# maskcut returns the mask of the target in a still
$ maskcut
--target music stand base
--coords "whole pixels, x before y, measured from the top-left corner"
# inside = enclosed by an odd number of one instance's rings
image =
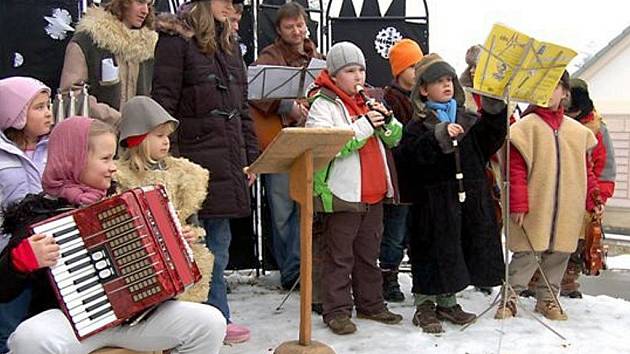
[[[335,354],[333,349],[327,345],[316,341],[311,341],[311,344],[307,346],[299,344],[299,341],[292,341],[288,342],[283,343],[275,349],[274,354]]]

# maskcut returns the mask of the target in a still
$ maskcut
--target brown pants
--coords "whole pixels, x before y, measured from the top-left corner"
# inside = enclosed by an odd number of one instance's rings
[[[383,226],[383,212],[382,203],[368,206],[366,212],[337,212],[324,215],[324,238],[326,245],[323,261],[323,275],[322,280],[325,285],[323,304],[323,318],[326,323],[337,317],[344,316],[351,316],[354,301],[357,312],[369,315],[375,314],[384,310],[385,306],[382,294],[382,279],[380,270],[376,263],[380,252],[380,245]]]
[[[322,280],[323,274],[323,267],[326,245],[324,238],[324,214],[316,214],[313,220],[312,245],[312,304],[322,304],[324,296],[324,289]]]

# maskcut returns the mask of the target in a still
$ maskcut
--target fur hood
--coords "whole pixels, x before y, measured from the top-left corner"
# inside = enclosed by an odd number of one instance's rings
[[[141,62],[153,58],[155,46],[157,42],[158,36],[156,32],[145,27],[132,30],[125,26],[116,16],[101,8],[94,7],[88,9],[84,17],[79,21],[76,31],[88,33],[96,45],[111,52],[123,61],[130,62]]]
[[[170,35],[177,35],[182,37],[186,39],[190,39],[194,36],[194,32],[192,28],[186,23],[182,20],[180,16],[174,14],[166,13],[162,13],[157,16],[155,24],[156,31]]]

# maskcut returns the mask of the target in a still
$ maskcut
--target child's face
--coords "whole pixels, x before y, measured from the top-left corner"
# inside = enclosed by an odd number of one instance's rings
[[[555,111],[559,108],[562,101],[564,99],[568,96],[568,93],[566,89],[560,84],[558,84],[553,92],[551,97],[549,101],[548,108],[549,108]]]
[[[46,92],[41,92],[35,96],[30,105],[27,112],[27,121],[23,131],[26,136],[30,138],[36,138],[49,133],[53,123],[53,117],[49,105],[49,94]]]
[[[424,96],[426,96],[428,100],[444,103],[448,101],[453,98],[454,94],[454,90],[453,79],[450,75],[444,75],[436,81],[426,84],[421,85],[420,89],[420,93]]]
[[[80,182],[88,186],[96,189],[105,190],[110,187],[113,176],[117,170],[114,160],[116,149],[116,136],[108,133],[95,136],[90,139],[87,162],[85,167],[80,176]]]
[[[148,145],[149,153],[152,160],[156,161],[160,161],[169,155],[169,151],[170,145],[169,136],[173,131],[172,127],[170,123],[166,123],[159,126],[154,129],[149,133],[145,139]]]
[[[410,66],[399,74],[398,77],[398,83],[404,88],[412,88],[415,83],[415,70],[413,66]]]
[[[362,66],[358,65],[348,65],[337,72],[332,78],[333,82],[343,91],[349,95],[355,95],[358,93],[356,89],[356,84],[364,85],[365,81],[365,70]]]

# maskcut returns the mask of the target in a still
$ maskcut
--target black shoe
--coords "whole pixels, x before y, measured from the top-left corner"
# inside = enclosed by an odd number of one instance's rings
[[[575,291],[565,292],[560,292],[561,296],[575,299],[579,299],[583,298],[583,297],[582,293],[578,290],[573,290]]]
[[[312,312],[317,313],[315,314],[322,315],[323,313],[323,304],[319,303],[312,303]]]
[[[291,278],[285,281],[281,281],[281,286],[283,289],[288,291],[292,289],[295,283],[297,282],[297,283],[294,290],[298,290],[300,289],[299,284],[299,277],[293,277],[295,278]]]
[[[488,296],[492,294],[492,288],[490,287],[475,287],[475,290],[479,292],[483,293],[483,294]]]
[[[382,270],[383,286],[383,297],[385,301],[390,302],[404,302],[405,298],[404,294],[401,292],[399,283],[398,282],[398,271],[394,270]]]
[[[528,298],[529,297],[534,297],[536,296],[536,292],[534,290],[530,289],[523,289],[519,294],[520,297]]]

